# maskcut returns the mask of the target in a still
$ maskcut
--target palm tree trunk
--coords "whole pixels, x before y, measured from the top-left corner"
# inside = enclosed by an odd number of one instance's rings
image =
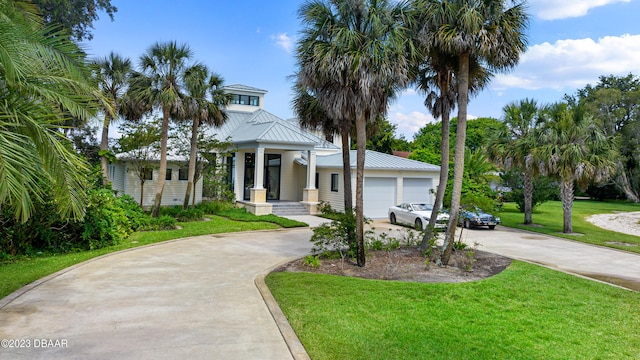
[[[364,225],[363,202],[363,189],[364,169],[366,145],[366,120],[361,114],[356,121],[357,152],[356,181],[356,213],[355,217],[356,225],[356,251],[357,265],[360,267],[364,267],[366,262],[364,248]]]
[[[534,189],[533,184],[533,179],[531,175],[527,170],[524,173],[524,224],[529,225],[533,223],[532,219],[533,197],[533,193]]]
[[[188,180],[183,206],[185,210],[189,207],[189,203],[194,185],[195,171],[196,167],[197,145],[198,130],[199,124],[199,120],[196,116],[193,120],[191,144],[190,153],[188,173]]]
[[[104,119],[102,132],[101,139],[100,150],[104,151],[108,150],[108,136],[109,128],[111,120],[110,115],[105,115],[105,119]],[[101,166],[103,177],[103,185],[107,187],[110,182],[108,167],[108,160],[106,155],[101,155]]]
[[[448,109],[442,112],[442,131],[441,154],[441,167],[439,177],[439,184],[436,193],[436,195],[428,228],[425,232],[419,248],[422,251],[426,250],[429,245],[429,239],[433,236],[432,231],[436,224],[438,211],[440,211],[447,185],[449,168],[449,138],[450,134],[449,113]],[[448,89],[448,86],[444,89]]]
[[[352,211],[353,207],[353,196],[351,180],[350,154],[349,131],[347,130],[343,130],[341,133],[342,149],[343,171],[344,193],[344,203],[345,213]]]
[[[152,217],[159,217],[164,184],[166,175],[167,163],[167,148],[169,120],[169,108],[164,106],[163,111],[162,133],[161,138],[161,155],[159,171],[158,185],[157,190],[154,201],[154,205],[152,213]]]
[[[618,164],[618,168],[621,169],[620,174],[616,179],[617,184],[625,194],[627,199],[635,203],[640,203],[640,197],[634,190],[631,185],[627,175],[626,171],[622,165],[623,164]]]
[[[468,101],[469,75],[469,53],[460,54],[460,59],[458,97],[458,118],[455,150],[454,159],[454,175],[451,206],[450,211],[450,217],[445,236],[442,255],[440,260],[443,265],[447,265],[453,248],[453,244],[455,240],[455,233],[457,226],[461,196],[462,184],[464,172],[464,158],[466,135],[467,109]]]
[[[573,233],[572,224],[572,205],[574,198],[574,187],[573,180],[568,181],[563,179],[561,183],[560,193],[562,201],[564,222],[563,223],[563,233]]]

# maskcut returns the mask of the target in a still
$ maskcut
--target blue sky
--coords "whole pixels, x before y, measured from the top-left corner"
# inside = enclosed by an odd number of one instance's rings
[[[286,0],[270,1],[248,0],[240,2],[212,0],[110,0],[118,9],[113,22],[103,13],[101,19],[94,23],[94,39],[82,44],[91,57],[102,57],[112,51],[131,58],[136,65],[140,56],[155,42],[175,41],[188,44],[197,60],[223,76],[226,84],[243,84],[267,90],[265,109],[285,119],[295,117],[291,108],[291,82],[288,78],[295,70],[293,53],[300,26],[296,12],[303,0]],[[535,99],[541,104],[560,101],[564,94],[570,94],[590,83],[595,85],[600,75],[640,75],[640,22],[636,19],[640,13],[640,0],[529,0],[530,26],[528,31],[529,47],[516,68],[505,74],[498,74],[482,93],[471,99],[468,110],[470,117],[501,117],[503,107],[507,104],[527,97]],[[411,140],[415,132],[427,123],[435,121],[423,105],[423,95],[408,88],[389,108],[388,118],[399,127],[397,133]]]

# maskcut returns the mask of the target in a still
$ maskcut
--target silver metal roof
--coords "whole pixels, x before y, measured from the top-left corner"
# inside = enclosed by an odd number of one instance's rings
[[[239,84],[234,84],[232,85],[223,86],[222,89],[226,91],[242,91],[260,93],[265,94],[268,92],[265,90],[245,85]]]
[[[439,166],[382,153],[371,150],[366,150],[365,159],[365,169],[370,170],[402,170],[425,171],[440,172]],[[342,154],[339,153],[330,155],[317,156],[316,166],[320,168],[342,168]],[[356,150],[350,150],[350,160],[352,169],[356,167]],[[306,165],[306,161],[297,161],[303,165]]]
[[[251,113],[239,111],[227,111],[228,119],[224,125],[218,128],[214,128],[210,131],[221,141],[228,139],[237,145],[241,144],[258,143],[283,144],[291,144],[324,149],[331,149],[340,150],[338,147],[300,128],[298,124],[288,122],[265,110],[260,109]]]

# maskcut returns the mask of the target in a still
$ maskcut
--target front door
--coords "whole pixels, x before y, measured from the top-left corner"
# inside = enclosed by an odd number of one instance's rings
[[[280,200],[281,165],[281,154],[265,154],[264,188],[268,191],[266,195],[267,200]]]
[[[281,167],[281,154],[265,154],[263,187],[266,189],[266,200],[280,200]],[[244,191],[244,200],[250,200],[250,189],[254,187],[255,181],[255,153],[245,153]]]

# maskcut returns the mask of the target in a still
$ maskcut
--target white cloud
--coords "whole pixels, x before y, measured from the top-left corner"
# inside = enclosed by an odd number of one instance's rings
[[[630,2],[632,0],[530,0],[528,3],[533,13],[538,17],[544,20],[555,20],[567,18],[578,17],[586,15],[590,9],[621,2],[626,3]]]
[[[287,33],[283,33],[276,35],[272,35],[270,39],[275,40],[276,45],[280,46],[288,52],[290,53],[292,50],[294,43],[294,38],[287,35]]]
[[[426,114],[418,111],[415,111],[408,114],[400,112],[389,113],[389,118],[390,122],[397,125],[397,133],[404,135],[408,140],[412,140],[414,134],[428,123],[433,123],[437,121],[430,114]]]
[[[640,73],[640,43],[640,35],[627,35],[620,36],[607,36],[595,41],[591,38],[560,40],[554,43],[544,43],[532,46],[528,50],[523,56],[518,66],[512,73],[499,75],[492,81],[492,87],[499,92],[509,88],[517,88],[534,90],[547,88],[557,90],[578,88],[598,81],[599,76],[606,75],[625,75],[629,73]]]

